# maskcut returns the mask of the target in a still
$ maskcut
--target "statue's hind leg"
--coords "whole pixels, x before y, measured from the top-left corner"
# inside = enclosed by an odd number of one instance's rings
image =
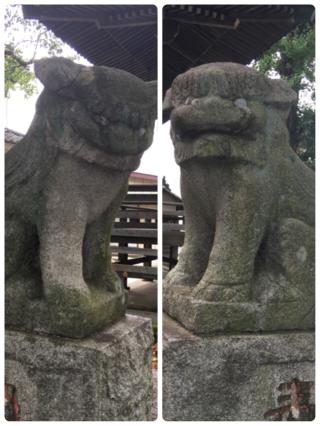
[[[315,239],[314,228],[299,220],[292,218],[286,218],[281,221],[271,229],[270,234],[266,242],[265,254],[266,260],[266,274],[262,275],[260,280],[262,284],[266,281],[266,285],[259,285],[260,292],[255,295],[256,300],[268,301],[277,300],[291,302],[289,301],[300,300],[302,304],[306,298],[310,300],[312,306],[315,296],[314,291],[315,273]]]
[[[34,237],[36,230],[30,223],[25,223],[17,218],[6,219],[5,226],[5,266],[6,264],[5,273],[6,277],[9,277],[23,269],[28,265],[32,263],[32,258],[35,254],[37,250]]]
[[[30,223],[23,222],[17,218],[6,219],[5,228],[5,273],[6,277],[5,294],[6,326],[23,326],[28,322],[27,318],[31,303],[39,301],[42,295],[41,279],[41,275],[38,263],[38,240],[35,227]]]

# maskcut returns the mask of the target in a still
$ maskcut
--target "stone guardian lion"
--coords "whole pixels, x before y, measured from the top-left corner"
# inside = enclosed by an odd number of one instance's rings
[[[111,269],[110,235],[115,216],[127,189],[129,173],[138,167],[142,153],[151,145],[156,111],[156,85],[152,82],[145,82],[127,72],[101,66],[85,67],[63,58],[41,59],[35,63],[35,73],[45,87],[37,102],[36,113],[30,128],[23,140],[6,155],[6,326],[17,329],[30,330],[73,337],[84,337],[123,316],[125,311],[125,295],[119,279]]]
[[[181,169],[181,189],[185,212],[185,241],[176,267],[167,274],[164,293],[164,304],[167,312],[190,329],[200,333],[208,333],[224,330],[244,331],[313,328],[314,322],[314,172],[303,163],[290,146],[287,121],[291,108],[296,105],[297,97],[285,81],[268,78],[248,67],[232,63],[212,63],[193,68],[176,78],[166,96],[164,109],[171,119],[171,135],[175,150],[175,158]]]

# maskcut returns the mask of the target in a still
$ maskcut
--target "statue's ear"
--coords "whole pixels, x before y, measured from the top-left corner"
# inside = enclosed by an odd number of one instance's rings
[[[36,76],[46,88],[50,90],[65,96],[74,97],[76,96],[76,88],[74,84],[85,67],[74,63],[74,62],[68,59],[59,57],[53,57],[49,58],[44,58],[34,62],[34,66],[35,74]]]
[[[166,92],[165,97],[163,103],[163,123],[164,123],[170,119],[170,114],[174,107],[172,101],[171,89],[168,89]]]
[[[265,103],[277,109],[280,114],[285,121],[288,117],[291,110],[296,107],[298,99],[297,93],[292,89],[286,81],[278,79],[272,79],[268,78],[268,88],[267,95],[265,99]]]

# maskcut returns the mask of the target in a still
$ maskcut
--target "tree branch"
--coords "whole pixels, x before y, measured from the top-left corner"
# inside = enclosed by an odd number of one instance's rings
[[[5,50],[5,55],[10,56],[23,67],[26,68],[27,68],[27,66],[33,63],[33,60],[29,61],[25,61],[20,57],[15,54],[14,51],[6,47]]]

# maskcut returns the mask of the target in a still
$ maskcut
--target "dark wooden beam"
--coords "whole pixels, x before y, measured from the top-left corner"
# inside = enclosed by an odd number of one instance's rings
[[[185,17],[173,16],[168,16],[167,15],[166,20],[170,21],[174,21],[180,23],[189,24],[187,25],[193,24],[191,25],[205,26],[215,28],[224,28],[232,30],[236,30],[240,22],[240,21],[237,17],[236,19],[223,21],[214,19],[213,18],[197,17],[189,16],[191,17],[183,16]]]
[[[111,249],[113,253],[130,254],[135,254],[139,255],[148,256],[157,257],[157,249],[148,249],[137,247],[125,247],[111,246]]]

